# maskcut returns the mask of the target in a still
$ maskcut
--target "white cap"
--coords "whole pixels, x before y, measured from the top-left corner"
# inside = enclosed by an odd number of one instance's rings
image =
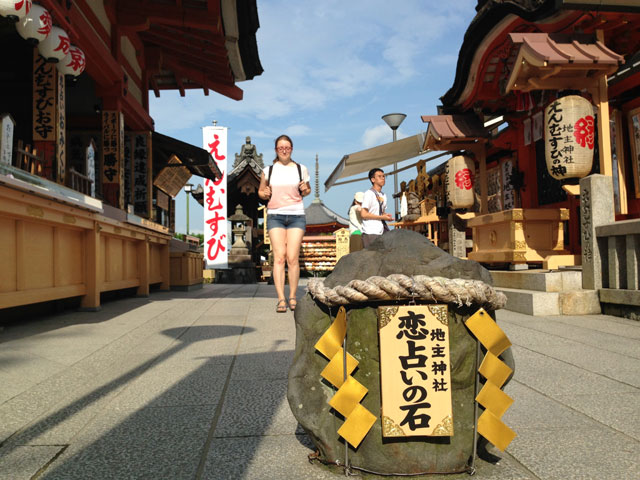
[[[362,192],[356,192],[354,196],[355,201],[361,203],[362,203],[364,197],[364,193]]]

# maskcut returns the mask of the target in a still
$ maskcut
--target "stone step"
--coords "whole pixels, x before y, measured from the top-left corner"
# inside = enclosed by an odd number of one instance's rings
[[[597,314],[601,313],[599,299],[597,291],[593,290],[577,290],[566,292],[547,292],[535,290],[520,289],[500,287],[496,287],[496,290],[503,292],[507,297],[508,301],[504,309],[535,316],[562,315],[578,315]]]
[[[582,272],[579,270],[557,270],[553,271],[547,270],[542,271],[538,270],[510,271],[495,270],[490,272],[493,278],[494,286],[513,289],[532,290],[543,292],[568,292],[582,289]]]

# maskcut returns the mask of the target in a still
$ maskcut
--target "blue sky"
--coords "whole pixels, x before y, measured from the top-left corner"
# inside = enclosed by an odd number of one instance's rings
[[[308,167],[313,176],[315,156],[319,155],[320,197],[329,208],[344,216],[356,191],[368,189],[369,181],[334,187],[325,193],[323,183],[344,155],[392,141],[392,131],[380,118],[387,113],[404,113],[408,116],[398,130],[398,139],[426,131],[420,115],[435,114],[441,97],[453,84],[457,59],[464,34],[475,13],[476,0],[459,0],[448,2],[429,0],[405,0],[398,2],[383,0],[323,1],[257,0],[260,28],[257,33],[258,49],[264,73],[250,81],[237,83],[244,92],[244,100],[237,102],[210,91],[209,97],[200,90],[187,91],[185,98],[173,91],[161,92],[160,99],[151,94],[150,109],[158,132],[202,147],[202,128],[217,119],[219,125],[229,127],[229,158],[239,152],[246,136],[250,137],[267,162],[273,158],[273,141],[284,132],[292,137],[294,144],[293,159]],[[184,232],[186,212],[185,195],[183,191],[176,199],[176,232]],[[202,208],[190,199],[190,231],[202,233]],[[415,168],[399,175],[399,181],[415,177]],[[393,193],[393,179],[389,176],[384,192]],[[314,197],[313,192],[304,202],[307,206]],[[203,182],[202,178],[192,177],[192,183]]]

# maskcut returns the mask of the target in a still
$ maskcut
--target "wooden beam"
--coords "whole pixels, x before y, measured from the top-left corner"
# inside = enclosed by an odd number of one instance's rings
[[[215,52],[220,51],[225,52],[223,55],[226,57],[226,52],[225,41],[222,34],[212,34],[209,32],[196,31],[189,29],[182,29],[169,26],[154,26],[149,30],[140,34],[144,37],[153,36],[163,47],[168,43],[172,44],[177,42],[190,48],[190,50],[198,50],[202,52]]]
[[[177,79],[180,74],[203,87],[208,88],[235,100],[241,100],[243,96],[242,90],[233,84],[233,80],[231,78],[228,83],[220,83],[215,81],[210,74],[182,65],[177,61],[170,59],[165,59],[165,65],[173,71]]]
[[[192,62],[197,65],[208,66],[218,69],[223,65],[228,65],[228,59],[226,55],[218,54],[213,54],[210,46],[207,48],[198,49],[186,42],[172,40],[168,38],[164,39],[158,35],[145,32],[142,36],[149,47],[166,52],[172,52]]]
[[[610,134],[610,120],[609,111],[608,92],[606,76],[602,76],[598,81],[598,86],[594,90],[596,103],[598,108],[598,128],[599,150],[600,173],[612,177],[611,141]],[[596,35],[597,39],[604,44],[604,34],[602,30],[597,30]]]
[[[615,124],[615,133],[616,131],[615,139],[616,143],[615,148],[617,159],[617,165],[619,182],[620,214],[628,214],[628,201],[626,185],[626,181],[627,173],[626,175],[624,148],[623,145],[622,114],[620,110],[613,110],[613,120]]]
[[[85,262],[83,275],[86,288],[86,293],[81,299],[81,309],[100,310],[100,293],[101,289],[100,270],[100,228],[98,222],[94,222],[94,227],[85,231],[84,236]]]
[[[157,82],[156,81],[153,75],[154,74],[150,74],[149,81],[156,97],[157,98],[161,97],[160,96],[160,93]]]
[[[69,12],[69,17],[75,28],[78,34],[77,45],[84,51],[87,58],[86,69],[87,73],[95,80],[96,84],[106,88],[121,79],[122,71],[120,67],[110,51],[100,39],[91,25],[86,20],[78,9],[72,9]]]
[[[145,31],[149,29],[151,25],[151,21],[149,17],[141,13],[127,12],[125,13],[118,13],[118,21],[117,23],[119,27],[128,31],[138,32]]]
[[[175,74],[176,82],[181,97],[185,97],[185,91],[183,83],[179,75],[177,73]]]
[[[473,150],[479,163],[480,177],[480,214],[488,214],[488,182],[487,178],[486,157],[486,148],[484,144]]]
[[[137,26],[142,27],[141,19],[144,18],[148,25],[154,24],[171,25],[182,27],[190,27],[213,32],[219,32],[220,14],[207,10],[167,4],[161,4],[154,2],[143,0],[128,0],[117,2],[117,13],[118,23],[134,29]]]

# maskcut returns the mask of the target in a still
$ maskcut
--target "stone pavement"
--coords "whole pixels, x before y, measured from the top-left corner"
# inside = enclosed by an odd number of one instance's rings
[[[275,314],[275,290],[268,285],[206,285],[201,291],[152,293],[149,298],[130,298],[106,303],[98,313],[68,312],[6,325],[0,333],[0,479],[318,479],[341,478],[343,474],[306,461],[312,446],[292,416],[286,399],[287,371],[293,355],[295,338],[293,314]],[[601,315],[577,317],[536,317],[500,310],[497,318],[515,346],[516,374],[505,390],[516,400],[503,419],[518,435],[496,467],[478,459],[476,479],[640,479],[640,322]],[[443,477],[449,479],[468,478],[464,474]]]

